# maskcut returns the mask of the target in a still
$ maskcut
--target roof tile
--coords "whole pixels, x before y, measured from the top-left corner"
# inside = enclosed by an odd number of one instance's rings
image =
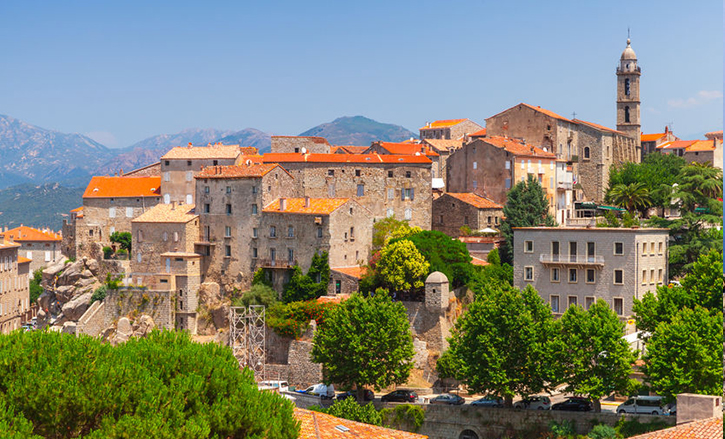
[[[62,240],[62,236],[61,235],[49,230],[45,231],[40,230],[26,226],[20,226],[0,233],[0,236],[3,236],[17,242],[32,241],[53,241],[58,242]]]
[[[300,422],[300,439],[333,439],[356,438],[379,439],[423,439],[428,437],[423,435],[385,428],[340,418],[327,414],[298,408],[294,408],[294,417]]]
[[[431,160],[422,155],[418,156],[412,155],[391,155],[369,154],[325,154],[321,153],[317,154],[281,153],[266,153],[263,157],[264,163],[358,163],[362,164],[367,163],[405,163],[420,164],[431,163]]]
[[[529,144],[522,143],[520,140],[512,138],[499,136],[490,136],[479,140],[499,148],[502,148],[514,155],[539,157],[554,158],[555,156],[552,152],[547,152],[542,149]]]
[[[650,134],[641,134],[640,138],[641,142],[646,142],[659,140],[660,139],[666,135],[666,133],[652,133]]]
[[[496,203],[491,200],[473,193],[454,193],[448,192],[446,194],[459,200],[465,203],[481,209],[501,209],[504,207]]]
[[[375,142],[381,147],[394,155],[415,155],[424,152],[426,156],[438,156],[439,154],[434,151],[429,147],[425,145],[416,143],[404,143],[382,142]]]
[[[284,210],[280,210],[280,197],[272,202],[263,209],[264,213],[297,214],[324,215],[328,215],[349,201],[349,198],[284,198],[286,206]],[[305,205],[308,199],[310,205]]]
[[[97,198],[152,197],[160,197],[160,187],[161,179],[159,176],[149,177],[112,177],[94,176],[83,194],[83,198]]]
[[[196,175],[196,179],[227,179],[250,178],[258,178],[263,176],[274,169],[279,168],[286,172],[282,167],[274,163],[258,164],[251,162],[253,163],[242,165],[214,166],[206,167]]]
[[[723,439],[723,421],[722,417],[713,417],[715,418],[704,419],[682,424],[677,426],[640,435],[630,437],[630,439]]]
[[[239,145],[227,145],[217,144],[206,146],[194,146],[190,144],[187,146],[179,146],[173,148],[161,157],[162,160],[177,159],[235,159],[242,153],[240,149]]]
[[[439,120],[432,122],[427,125],[420,128],[420,130],[433,129],[449,127],[456,125],[462,122],[468,120],[464,118],[465,119],[459,119]]]

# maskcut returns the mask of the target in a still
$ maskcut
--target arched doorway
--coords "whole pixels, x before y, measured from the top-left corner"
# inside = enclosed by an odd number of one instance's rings
[[[479,436],[473,431],[469,429],[465,429],[459,436],[459,439],[479,439]]]

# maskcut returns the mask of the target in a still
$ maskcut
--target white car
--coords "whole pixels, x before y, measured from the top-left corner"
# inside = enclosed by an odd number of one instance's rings
[[[667,413],[662,401],[662,396],[636,396],[630,398],[626,401],[618,406],[616,410],[616,414],[623,414],[627,413],[632,414],[641,414],[662,415]]]
[[[531,396],[518,401],[514,404],[514,408],[520,409],[541,410],[551,410],[551,399],[547,396]]]
[[[277,390],[280,392],[285,392],[289,390],[289,385],[287,381],[275,380],[267,380],[259,383],[260,388],[269,388]]]

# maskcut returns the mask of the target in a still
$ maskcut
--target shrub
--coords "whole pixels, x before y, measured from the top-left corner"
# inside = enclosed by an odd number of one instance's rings
[[[90,304],[92,304],[97,301],[101,301],[104,300],[107,294],[107,288],[109,288],[105,285],[102,285],[96,289],[92,295]]]
[[[110,241],[119,244],[121,248],[129,252],[131,251],[132,240],[132,236],[130,232],[113,232],[110,237]]]
[[[591,439],[617,439],[617,434],[616,430],[612,427],[604,424],[600,424],[595,426],[594,426],[587,436]]]
[[[232,300],[232,306],[242,306],[247,307],[251,305],[262,305],[269,309],[276,303],[278,302],[277,297],[278,297],[277,292],[267,285],[260,283],[253,284],[249,291],[242,293],[240,297],[237,297]]]
[[[310,320],[315,320],[318,326],[324,325],[328,311],[336,305],[332,303],[320,303],[315,300],[301,302],[293,302],[288,304],[276,303],[268,309],[267,316],[267,325],[279,335],[299,339],[306,330]]]
[[[326,413],[336,417],[378,426],[382,426],[383,418],[381,412],[377,411],[372,403],[361,405],[353,398],[347,398],[340,401],[335,401],[332,406],[326,409],[316,406],[310,407],[311,410]]]
[[[420,406],[408,404],[402,404],[397,406],[394,408],[387,408],[382,410],[381,413],[383,417],[385,426],[393,429],[406,430],[416,432],[420,429],[425,419],[425,412]]]
[[[43,267],[33,272],[33,276],[29,283],[29,295],[30,303],[36,303],[38,298],[42,295],[44,291],[41,285]]]
[[[102,250],[104,259],[111,259],[112,256],[114,252],[112,247],[106,246],[102,248]]]

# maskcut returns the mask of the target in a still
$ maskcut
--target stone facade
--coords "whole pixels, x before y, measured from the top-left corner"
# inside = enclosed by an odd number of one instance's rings
[[[535,288],[545,302],[550,304],[555,315],[561,315],[570,304],[577,304],[587,308],[597,299],[604,299],[622,319],[632,315],[633,298],[641,299],[646,292],[655,292],[657,286],[667,284],[668,275],[667,270],[669,233],[667,229],[614,228],[536,227],[534,228],[514,228],[514,286],[522,289],[529,285]]]
[[[420,128],[419,133],[421,139],[459,139],[469,134],[479,131],[484,128],[482,126],[468,119],[453,119],[451,120],[441,120],[428,123],[423,127]]]
[[[503,206],[472,193],[461,194],[448,192],[442,195],[433,201],[433,220],[432,229],[440,231],[454,238],[461,236],[461,228],[467,225],[473,232],[486,228],[499,229],[503,215]]]
[[[26,311],[30,309],[29,296],[29,279],[30,273],[29,269],[30,261],[18,255],[20,244],[14,243],[4,238],[0,238],[0,333],[6,334],[20,327],[22,323],[22,318]]]
[[[271,153],[320,153],[327,154],[332,152],[331,149],[332,147],[325,138],[312,136],[271,136]]]
[[[423,156],[411,156],[368,154],[264,154],[264,163],[278,163],[283,166],[295,177],[295,197],[330,198],[350,198],[370,210],[375,220],[390,216],[409,221],[410,226],[417,226],[429,231],[431,224],[432,191],[431,186],[431,161]]]
[[[16,243],[20,244],[19,255],[31,260],[30,265],[30,272],[32,273],[37,270],[55,263],[63,258],[61,252],[62,236],[46,229],[40,230],[21,225],[20,227],[0,232],[0,238],[4,236]]]
[[[123,287],[116,290],[108,289],[103,307],[98,310],[103,312],[103,327],[107,328],[117,322],[120,317],[127,317],[134,318],[143,314],[151,316],[158,328],[171,330],[175,329],[174,300],[173,291],[153,291],[143,288]]]
[[[631,46],[630,41],[628,38],[627,45],[620,58],[620,61],[616,71],[617,79],[617,130],[624,133],[628,137],[634,140],[638,149],[641,145],[640,140],[641,131],[640,98],[640,87],[641,69],[638,65],[636,55]]]

